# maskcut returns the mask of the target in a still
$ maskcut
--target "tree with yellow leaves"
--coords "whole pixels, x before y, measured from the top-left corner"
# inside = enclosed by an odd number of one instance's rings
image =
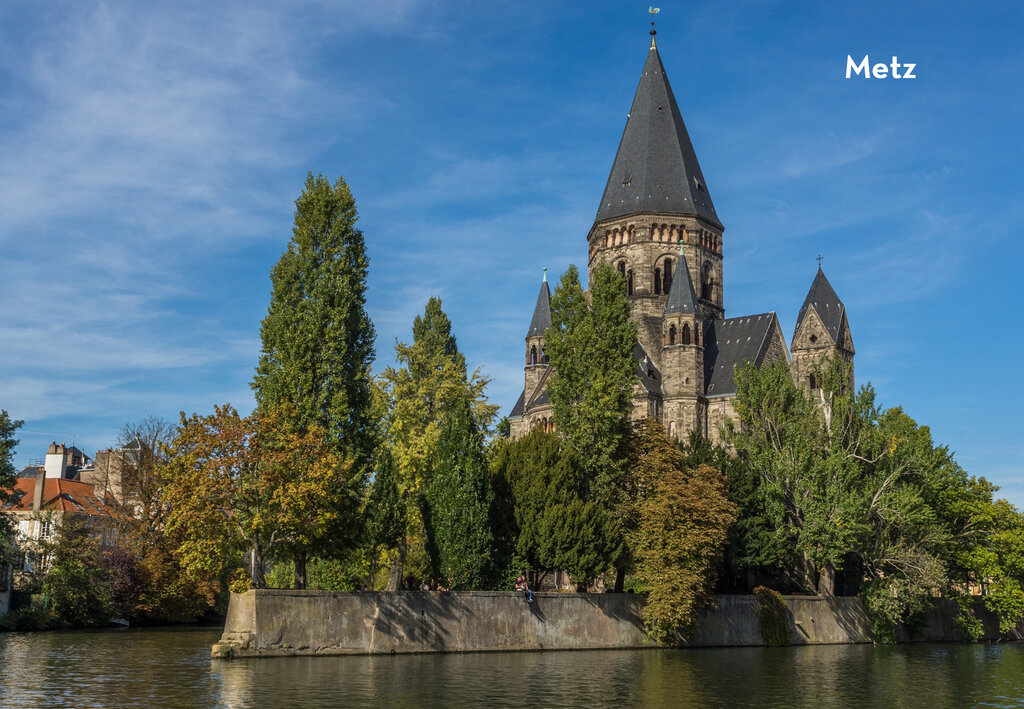
[[[356,522],[361,475],[353,471],[350,461],[341,461],[322,428],[314,426],[299,430],[294,412],[283,406],[242,418],[234,408],[227,404],[208,416],[182,416],[179,431],[170,447],[168,461],[163,472],[165,497],[171,508],[167,531],[182,533],[183,541],[179,550],[186,570],[197,576],[219,572],[243,553],[247,555],[252,587],[265,586],[266,558],[278,550],[304,555],[329,543],[332,534],[341,526]]]

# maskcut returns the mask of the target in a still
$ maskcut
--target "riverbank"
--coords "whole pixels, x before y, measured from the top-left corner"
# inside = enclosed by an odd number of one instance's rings
[[[537,593],[533,603],[526,603],[521,596],[507,592],[384,592],[358,593],[259,589],[232,595],[221,641],[213,646],[212,655],[219,658],[263,656],[426,653],[585,649],[636,649],[657,647],[647,637],[642,624],[643,597],[631,594]],[[860,599],[852,597],[789,596],[785,598],[792,645],[874,643],[872,623]],[[756,597],[725,594],[718,597],[718,609],[705,613],[686,645],[694,647],[734,647],[766,645],[758,629]],[[898,628],[897,642],[960,642],[968,640],[955,626],[953,604],[940,602],[919,628]],[[986,628],[982,640],[1024,639],[1024,623],[1007,636],[1000,637],[995,619],[980,609],[977,614]]]

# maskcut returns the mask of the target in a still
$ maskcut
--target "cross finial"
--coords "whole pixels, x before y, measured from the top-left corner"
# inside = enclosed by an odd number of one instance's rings
[[[543,267],[543,282],[547,282],[547,272],[548,268],[547,267]]]
[[[819,271],[821,268],[821,263],[823,259],[823,257],[819,254],[816,258],[816,260],[818,263]]]
[[[655,38],[656,33],[655,28],[654,16],[660,12],[660,8],[656,8],[652,6],[648,8],[651,16],[651,28],[650,32],[651,38],[651,49],[656,49]]]

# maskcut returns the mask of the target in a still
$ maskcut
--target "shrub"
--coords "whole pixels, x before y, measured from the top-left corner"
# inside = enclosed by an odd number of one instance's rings
[[[790,633],[788,611],[785,601],[779,592],[764,586],[757,586],[753,592],[758,601],[758,626],[761,637],[768,646],[788,646],[790,642]]]

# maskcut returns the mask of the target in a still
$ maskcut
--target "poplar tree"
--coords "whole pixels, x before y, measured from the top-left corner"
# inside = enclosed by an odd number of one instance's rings
[[[622,479],[626,469],[626,448],[630,431],[630,420],[636,366],[632,354],[636,339],[636,326],[629,318],[629,306],[624,279],[609,265],[601,263],[594,268],[589,304],[582,289],[576,267],[570,266],[552,296],[552,325],[545,335],[545,349],[553,369],[547,390],[552,403],[556,428],[578,455],[592,492],[613,506],[619,501]]]
[[[339,461],[352,461],[347,483],[351,499],[357,499],[364,488],[375,448],[376,432],[372,411],[370,367],[374,356],[374,329],[365,309],[368,260],[362,233],[355,225],[358,217],[355,202],[347,183],[339,177],[332,187],[327,177],[309,174],[296,205],[292,240],[271,273],[273,287],[269,309],[261,327],[262,349],[252,385],[260,410],[270,410],[285,405],[296,410],[296,424],[304,430],[318,425],[324,432]],[[356,527],[356,507],[348,505],[340,525],[311,549],[330,552],[329,546],[344,543]],[[295,549],[295,587],[305,587],[305,548]]]
[[[482,435],[489,431],[498,407],[487,403],[484,390],[489,380],[477,370],[468,374],[464,355],[459,352],[450,321],[444,312],[440,298],[430,297],[422,315],[415,318],[413,325],[413,340],[411,344],[396,342],[396,366],[388,367],[381,378],[388,411],[385,425],[387,440],[394,458],[395,476],[408,527],[398,544],[398,557],[392,569],[387,588],[395,591],[403,575],[406,556],[411,546],[422,546],[427,531],[422,514],[423,498],[433,478],[443,423],[446,417],[464,405],[469,407],[473,423]]]
[[[552,325],[545,334],[545,349],[554,370],[546,388],[552,404],[556,429],[578,457],[584,474],[585,495],[611,513],[619,524],[621,537],[625,534],[628,508],[627,482],[628,470],[627,457],[633,390],[636,380],[636,365],[632,355],[636,340],[636,325],[629,319],[630,311],[624,278],[608,264],[600,263],[593,270],[589,302],[580,284],[578,270],[572,265],[563,276],[552,297]],[[617,567],[616,592],[623,589],[625,555],[606,560]]]
[[[435,574],[448,581],[452,588],[464,589],[482,588],[488,577],[493,538],[490,526],[490,510],[493,497],[484,454],[483,440],[472,417],[468,401],[463,401],[445,418],[437,449],[436,467],[425,497],[424,513],[428,538],[428,548]]]

